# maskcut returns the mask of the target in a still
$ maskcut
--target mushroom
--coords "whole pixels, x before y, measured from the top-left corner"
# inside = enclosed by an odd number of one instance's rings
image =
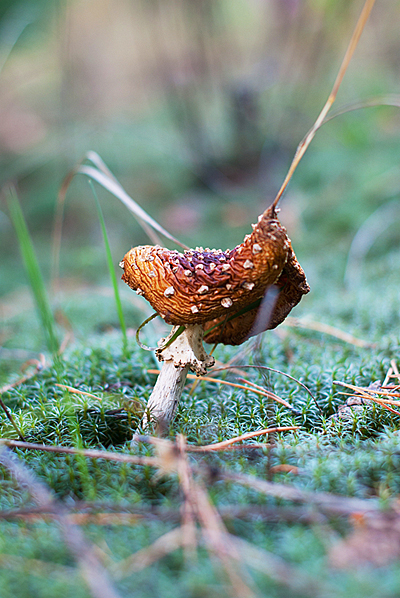
[[[278,290],[277,299],[265,321],[256,321],[262,299],[255,300],[255,305],[250,309],[245,310],[240,314],[236,313],[228,317],[220,317],[208,322],[204,326],[204,340],[208,343],[221,343],[227,345],[239,345],[249,338],[266,330],[276,328],[300,301],[302,296],[310,291],[304,271],[297,260],[294,251],[290,248],[287,261],[281,273],[274,286]]]
[[[275,207],[271,206],[259,218],[251,234],[246,235],[243,242],[232,250],[212,250],[199,247],[182,253],[157,246],[140,246],[132,248],[124,257],[120,265],[124,271],[122,278],[137,293],[144,296],[166,323],[175,325],[167,339],[161,339],[156,353],[163,366],[148,402],[143,424],[149,424],[148,414],[155,420],[167,422],[171,421],[177,407],[189,369],[200,375],[206,373],[208,367],[214,365],[214,358],[206,354],[203,345],[204,331],[209,331],[205,340],[212,343],[239,344],[251,335],[258,311],[258,306],[268,288],[275,284],[280,292],[269,322],[263,323],[259,331],[277,326],[309,289],[303,270],[297,261],[285,229],[279,221]],[[179,327],[183,327],[183,331],[178,337]]]

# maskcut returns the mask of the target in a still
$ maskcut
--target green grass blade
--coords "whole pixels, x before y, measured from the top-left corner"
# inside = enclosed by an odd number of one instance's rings
[[[116,308],[120,324],[123,337],[123,345],[125,351],[127,348],[127,337],[126,326],[122,308],[122,305],[119,292],[117,278],[115,273],[114,264],[112,256],[104,219],[101,207],[92,181],[89,179],[89,184],[93,193],[95,200],[99,220],[102,231],[106,253],[109,272],[111,280],[113,286]]]
[[[7,201],[10,217],[14,226],[17,235],[20,248],[26,271],[44,333],[48,350],[55,354],[59,351],[59,342],[56,333],[56,325],[40,269],[26,222],[21,207],[17,194],[14,188],[10,187],[6,193]]]

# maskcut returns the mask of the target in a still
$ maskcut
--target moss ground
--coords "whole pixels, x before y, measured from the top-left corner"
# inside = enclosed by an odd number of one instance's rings
[[[383,506],[400,492],[400,465],[399,416],[379,406],[365,406],[343,421],[331,418],[345,399],[334,380],[364,386],[384,378],[391,360],[399,356],[399,310],[393,254],[368,268],[363,285],[352,292],[331,288],[328,295],[322,291],[329,280],[320,280],[315,293],[308,297],[293,315],[327,323],[375,345],[364,349],[312,330],[284,327],[240,348],[218,347],[215,355],[222,364],[236,357],[235,365],[265,365],[286,372],[308,386],[322,411],[322,416],[312,398],[295,381],[274,373],[246,368],[245,377],[270,389],[296,407],[296,414],[279,405],[273,407],[262,397],[241,389],[201,382],[190,396],[188,385],[168,437],[184,434],[190,444],[207,444],[273,425],[298,425],[300,430],[278,435],[275,446],[270,450],[259,448],[190,457],[193,464],[204,468],[209,495],[218,507],[261,506],[284,508],[285,503],[220,479],[217,474],[226,470],[251,474],[312,491],[325,491],[350,496],[379,499]],[[85,311],[66,297],[64,307],[74,328],[86,331],[65,350],[62,359],[2,395],[27,441],[41,443],[128,452],[131,437],[154,382],[152,354],[138,348],[131,334],[128,354],[122,351],[121,335],[108,311],[108,297],[87,298]],[[154,468],[15,449],[17,456],[72,510],[131,512],[143,508],[147,514],[132,524],[82,526],[107,563],[118,561],[152,542],[177,524],[151,514],[178,509],[182,499],[176,477],[156,475]],[[229,531],[277,555],[325,585],[320,595],[394,597],[400,593],[400,567],[394,562],[382,568],[352,569],[339,573],[328,565],[329,548],[349,529],[345,519],[316,523],[261,517],[232,517],[226,521]],[[46,520],[0,519],[0,596],[60,596],[90,596],[55,523]],[[201,549],[196,563],[187,564],[179,550],[142,571],[115,582],[122,596],[194,596],[232,595],[222,573]],[[26,311],[8,321],[9,342],[5,343],[2,382],[15,378],[21,334],[32,356],[41,349],[41,335],[32,312]],[[4,511],[33,507],[29,495],[2,469],[0,508]],[[259,572],[250,578],[257,596],[307,596],[276,584]],[[2,412],[0,422],[3,438],[16,438],[15,432]],[[68,385],[99,396],[99,400],[69,392],[55,384]],[[285,464],[297,467],[299,474],[276,472],[275,466]],[[132,453],[151,456],[153,448],[139,443]],[[220,377],[235,382],[235,374],[223,372]],[[148,341],[158,332],[148,328]]]

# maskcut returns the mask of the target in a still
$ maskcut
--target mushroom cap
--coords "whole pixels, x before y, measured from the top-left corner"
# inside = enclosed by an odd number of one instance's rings
[[[179,325],[186,324],[203,324],[217,318],[235,313],[263,296],[267,287],[274,284],[279,280],[291,251],[291,246],[284,227],[280,223],[273,208],[269,208],[260,216],[257,224],[253,226],[253,232],[245,237],[244,242],[231,250],[213,250],[198,248],[181,253],[157,246],[141,246],[131,249],[124,257],[120,265],[124,268],[123,280],[139,294],[144,296],[158,313],[169,324]]]
[[[279,290],[279,294],[271,314],[268,314],[266,322],[256,322],[260,304],[242,314],[237,316],[221,317],[208,322],[204,326],[205,332],[204,341],[211,344],[220,343],[232,345],[239,345],[252,336],[269,329],[273,329],[281,323],[299,302],[304,294],[308,293],[310,289],[304,272],[291,248],[287,261],[275,285]]]

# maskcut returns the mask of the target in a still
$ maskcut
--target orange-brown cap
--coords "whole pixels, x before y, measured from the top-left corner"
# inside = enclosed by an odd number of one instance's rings
[[[204,324],[205,333],[204,338],[205,342],[213,344],[218,343],[233,345],[239,345],[249,338],[266,330],[276,328],[299,302],[304,294],[307,294],[310,290],[304,271],[297,260],[292,248],[290,248],[288,259],[275,285],[279,293],[271,312],[266,313],[264,322],[256,318],[259,314],[260,304],[240,315],[234,314],[217,318]]]
[[[245,237],[244,242],[231,250],[213,250],[198,248],[181,253],[156,246],[141,246],[131,249],[120,264],[124,271],[122,279],[139,294],[144,296],[152,306],[167,323],[176,325],[205,323],[216,318],[227,316],[240,310],[263,296],[267,287],[274,284],[279,280],[291,250],[290,242],[285,229],[278,220],[274,208],[269,208],[259,219],[257,225],[253,225],[253,232]]]

